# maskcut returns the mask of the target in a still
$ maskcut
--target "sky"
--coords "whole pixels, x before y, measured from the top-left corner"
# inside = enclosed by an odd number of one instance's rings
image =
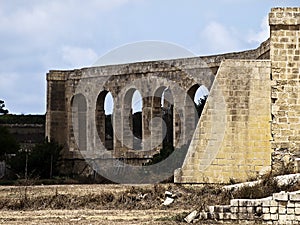
[[[180,46],[196,55],[206,55],[245,50],[258,47],[260,43],[268,38],[269,34],[267,15],[272,7],[285,6],[299,6],[299,0],[216,0],[212,1],[196,0],[93,0],[86,1],[72,0],[54,0],[50,1],[42,0],[0,0],[0,99],[4,100],[10,113],[19,114],[44,114],[46,110],[46,73],[50,70],[70,69],[86,67],[93,65],[102,57],[116,48],[132,43],[150,40],[171,43]]]

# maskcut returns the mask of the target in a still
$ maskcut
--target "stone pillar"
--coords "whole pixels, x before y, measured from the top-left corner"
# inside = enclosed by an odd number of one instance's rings
[[[123,132],[123,127],[122,114],[122,110],[120,102],[116,101],[116,106],[113,115],[113,122],[114,136],[113,141],[114,139],[114,157],[119,158],[122,156],[122,150]]]
[[[161,150],[163,141],[164,136],[163,132],[162,113],[161,102],[161,98],[156,96],[153,96],[152,111],[151,120],[152,118],[151,129],[151,149]]]
[[[53,140],[57,141],[60,145],[65,145],[68,138],[66,133],[67,125],[68,121],[66,121],[67,116],[66,112],[67,112],[66,108],[65,95],[65,73],[60,71],[50,71],[47,75],[47,102],[46,125],[46,136],[49,140]]]
[[[123,138],[122,147],[124,151],[131,150],[133,150],[133,138],[132,119],[132,114],[131,101],[130,103],[125,101],[123,107],[122,113],[123,123]]]
[[[143,146],[143,150],[148,151],[149,151],[152,149],[151,140],[151,126],[150,122],[151,120],[152,102],[152,98],[150,97],[148,97],[143,99],[142,120],[142,133],[143,135],[142,140]]]
[[[300,155],[300,72],[299,74],[300,63],[299,59],[300,55],[300,8],[274,8],[269,15],[269,20],[271,32],[270,45],[270,49],[272,89],[272,133],[273,139],[272,143],[273,155],[273,170],[283,165],[287,167],[287,163],[291,162],[293,157]]]
[[[105,113],[104,109],[100,108],[97,104],[96,111],[96,122],[97,132],[100,139],[103,145],[105,146]]]

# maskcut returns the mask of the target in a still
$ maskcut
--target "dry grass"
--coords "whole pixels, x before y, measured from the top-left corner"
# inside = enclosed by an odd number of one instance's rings
[[[95,224],[129,224],[180,224],[184,216],[188,214],[191,210],[204,208],[207,204],[220,203],[224,200],[219,187],[209,186],[186,186],[170,184],[160,184],[156,185],[144,185],[140,186],[122,185],[64,185],[42,186],[12,186],[0,187],[0,224],[17,224],[21,221],[26,224],[51,224],[55,223],[62,224]],[[175,202],[169,206],[163,206],[162,203],[165,198],[165,191],[167,190],[176,194]]]
[[[171,184],[141,185],[137,186],[127,185],[63,185],[41,186],[0,186],[0,224],[98,224],[111,225],[115,224],[119,225],[128,224],[153,224],[158,225],[162,224],[166,225],[171,224],[184,224],[183,219],[188,213],[194,210],[206,210],[209,205],[220,205],[228,204],[231,198],[236,197],[263,197],[268,194],[274,192],[279,191],[273,179],[270,177],[259,186],[248,188],[240,189],[236,191],[224,191],[221,186],[215,185],[179,185]],[[174,203],[169,206],[162,205],[167,190],[177,195],[176,196]],[[300,187],[297,183],[286,188],[290,190]],[[212,224],[211,220],[208,224]]]
[[[47,210],[66,209],[70,210],[77,209],[86,209],[105,210],[109,209],[122,210],[148,210],[153,209],[157,210],[172,209],[182,209],[190,210],[194,207],[198,208],[202,208],[209,203],[214,203],[219,204],[227,200],[221,191],[221,188],[213,186],[189,186],[169,185],[161,184],[157,185],[129,186],[121,185],[79,185],[31,186],[9,187],[0,187],[0,210]],[[170,191],[176,194],[176,198],[175,203],[167,207],[162,205],[165,195],[166,190]]]

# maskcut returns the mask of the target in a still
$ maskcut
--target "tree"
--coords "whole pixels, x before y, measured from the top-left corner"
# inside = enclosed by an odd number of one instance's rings
[[[10,162],[11,168],[14,172],[22,176],[27,173],[25,171],[26,169],[29,176],[43,178],[51,178],[59,174],[59,169],[60,153],[63,147],[55,142],[49,142],[45,140],[44,142],[36,145],[30,150],[24,151],[19,151],[16,157],[12,158]]]
[[[198,115],[198,117],[200,117],[204,108],[204,106],[208,97],[208,95],[206,95],[204,96],[198,100],[198,104],[195,103],[195,105]]]
[[[8,114],[9,111],[7,109],[3,109],[5,108],[5,104],[3,100],[0,99],[0,114],[5,114],[3,115]]]
[[[9,131],[6,127],[0,126],[0,160],[5,160],[8,154],[15,154],[17,153],[19,149],[19,145],[12,134]]]

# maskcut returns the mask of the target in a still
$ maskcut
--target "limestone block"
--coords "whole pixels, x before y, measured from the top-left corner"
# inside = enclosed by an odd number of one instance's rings
[[[295,208],[287,208],[287,214],[293,214],[294,216],[295,212]]]
[[[284,216],[287,212],[287,208],[283,206],[279,206],[278,211],[279,214],[284,214]]]
[[[295,209],[295,213],[296,215],[300,215],[300,207],[296,207]]]
[[[262,213],[265,214],[271,213],[270,212],[270,207],[263,207],[262,209]]]
[[[293,202],[289,201],[287,204],[287,208],[295,208],[295,202]]]
[[[300,193],[290,193],[289,195],[290,201],[299,201],[300,203]]]
[[[226,213],[223,213],[223,220],[231,220],[231,216],[232,214],[228,212],[224,212]]]
[[[279,219],[279,223],[284,224],[287,222],[287,215],[285,214],[279,214],[278,221]]]
[[[279,216],[278,214],[271,214],[270,219],[274,221],[278,220]]]
[[[238,212],[243,213],[247,214],[248,213],[248,209],[247,211],[248,207],[243,207],[245,206],[241,207],[240,205],[239,210],[240,211]]]
[[[239,207],[233,206],[231,206],[230,211],[231,209],[231,213],[238,213],[239,211]],[[299,207],[299,209],[300,209],[300,208]]]
[[[231,219],[234,220],[238,220],[239,219],[238,214],[237,212],[237,214],[233,213],[231,215]]]
[[[234,199],[230,200],[230,205],[236,207],[240,206],[239,205],[239,200],[237,199]]]
[[[295,215],[295,221],[299,224],[300,219],[300,215]]]
[[[196,210],[193,211],[186,217],[184,219],[187,223],[191,223],[197,216],[198,215],[198,211]]]
[[[295,219],[295,214],[287,214],[286,217],[287,217],[287,221],[294,221]]]
[[[249,220],[250,219],[250,215],[249,215],[246,213],[240,213],[242,212],[238,213],[238,218],[241,220]]]
[[[273,195],[273,199],[277,201],[288,201],[289,199],[289,194],[283,191],[279,193],[274,193]]]
[[[265,214],[263,214],[263,220],[271,220],[271,214],[267,213]]]
[[[215,210],[215,206],[208,206],[208,209],[210,214],[214,214]]]
[[[255,212],[255,208],[250,206],[250,207],[245,208],[247,209],[247,213],[250,214],[254,214]]]
[[[272,206],[271,208],[270,206],[270,212],[271,214],[275,214],[278,213],[278,207],[276,207]]]

